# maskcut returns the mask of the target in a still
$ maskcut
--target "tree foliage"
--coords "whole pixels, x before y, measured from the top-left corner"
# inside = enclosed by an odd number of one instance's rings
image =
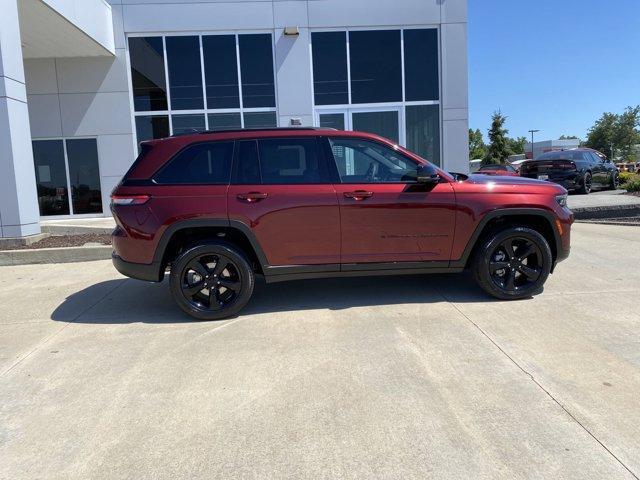
[[[589,147],[605,153],[609,159],[614,159],[619,157],[625,161],[634,161],[636,156],[636,147],[640,142],[640,132],[638,128],[640,125],[640,106],[629,107],[621,114],[605,113],[600,117],[589,131],[585,145]]]
[[[508,146],[513,155],[520,155],[525,154],[525,146],[527,142],[527,137],[518,137],[516,138],[507,138]]]
[[[482,133],[480,129],[473,130],[469,128],[469,150],[470,160],[480,159],[484,159],[487,153],[487,147],[484,141]]]
[[[505,127],[507,117],[503,115],[500,111],[496,111],[492,117],[492,123],[488,133],[490,143],[489,144],[487,154],[484,158],[482,164],[504,164],[509,156],[513,154],[512,150],[510,148],[510,144],[508,136],[508,131]]]
[[[571,135],[561,135],[559,138],[559,140],[579,140],[579,137]]]

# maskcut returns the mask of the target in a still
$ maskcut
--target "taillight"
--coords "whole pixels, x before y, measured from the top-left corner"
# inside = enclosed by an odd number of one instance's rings
[[[112,205],[120,206],[139,205],[145,204],[151,197],[148,195],[111,195],[111,201]]]

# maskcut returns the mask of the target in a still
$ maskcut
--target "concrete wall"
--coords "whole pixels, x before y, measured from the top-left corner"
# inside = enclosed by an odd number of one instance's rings
[[[25,64],[32,138],[87,136],[97,136],[105,211],[108,215],[108,194],[133,160],[136,152],[126,65],[126,33],[151,33],[271,30],[274,36],[275,48],[277,103],[280,126],[286,126],[293,117],[302,118],[304,126],[314,124],[311,83],[310,32],[314,29],[356,27],[441,26],[442,74],[442,138],[443,164],[449,171],[468,171],[468,100],[466,43],[467,39],[467,0],[284,0],[262,1],[240,0],[111,0],[116,55],[114,59],[88,58],[27,60]],[[300,37],[285,37],[282,32],[284,25],[300,27]]]

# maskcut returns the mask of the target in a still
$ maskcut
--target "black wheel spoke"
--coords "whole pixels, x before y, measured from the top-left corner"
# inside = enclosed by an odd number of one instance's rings
[[[209,290],[209,308],[213,310],[218,310],[224,307],[221,304],[220,298],[219,294],[219,291],[217,287],[211,287]]]
[[[511,291],[515,289],[515,274],[512,270],[508,270],[504,281],[505,289]]]
[[[538,268],[533,268],[526,265],[522,265],[519,267],[519,271],[530,281],[535,281],[540,276],[541,270]]]
[[[183,284],[183,288],[182,288],[185,294],[189,296],[192,296],[199,292],[205,288],[205,282],[202,280],[193,284]]]
[[[509,239],[502,243],[502,247],[504,248],[506,254],[509,259],[513,259],[515,257],[515,253],[513,247],[513,239]]]
[[[490,269],[491,273],[495,273],[496,271],[505,269],[509,267],[509,262],[503,261],[492,261],[494,262],[490,262]]]
[[[528,243],[524,246],[519,248],[517,252],[517,255],[521,261],[525,259],[534,253],[535,253],[536,249],[534,245],[532,243]]]
[[[235,292],[239,291],[241,287],[241,282],[230,279],[222,278],[219,279],[220,285],[222,287],[224,287]]]
[[[222,257],[219,257],[216,263],[215,267],[213,271],[213,275],[216,275],[220,276],[224,270],[228,267],[229,263],[227,260]]]
[[[209,271],[207,269],[199,260],[200,259],[196,259],[189,263],[188,268],[194,271],[199,275],[202,277],[205,277],[209,275]]]

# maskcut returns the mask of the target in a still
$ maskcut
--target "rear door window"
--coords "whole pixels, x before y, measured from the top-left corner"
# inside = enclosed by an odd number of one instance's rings
[[[262,184],[269,185],[292,184],[326,184],[331,183],[325,161],[320,152],[317,138],[301,138],[263,139],[238,142],[236,157],[235,177],[234,184]]]
[[[232,158],[233,158],[234,142],[210,142],[191,145],[180,152],[155,176],[154,181],[159,184],[206,184],[217,185],[229,183]]]

